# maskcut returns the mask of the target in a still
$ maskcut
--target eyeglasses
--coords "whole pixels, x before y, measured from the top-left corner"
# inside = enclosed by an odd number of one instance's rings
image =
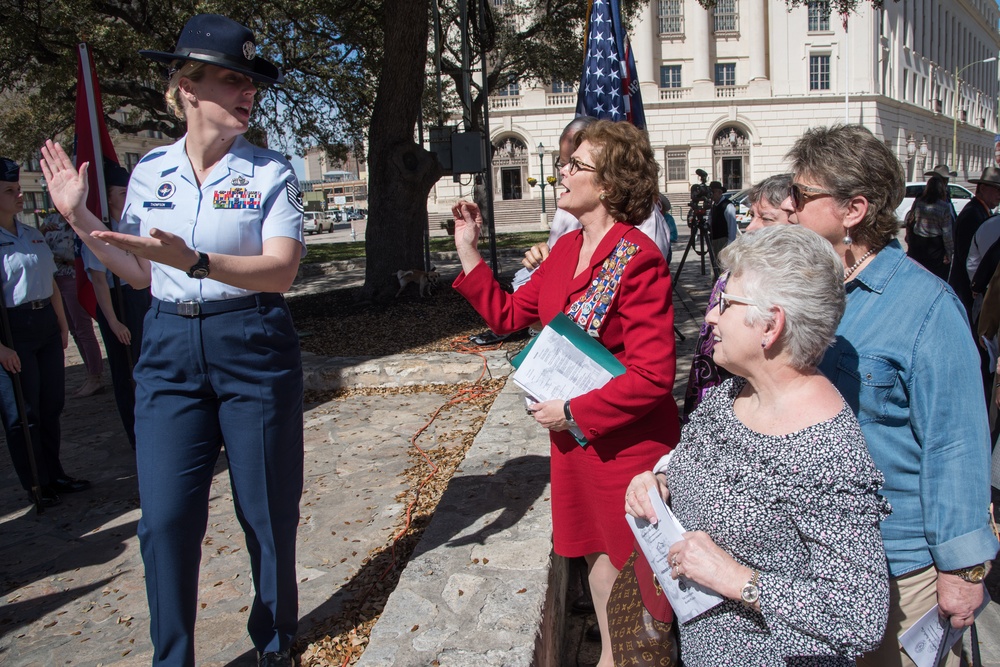
[[[796,210],[802,209],[806,202],[811,199],[823,196],[834,196],[833,192],[814,187],[793,182],[790,187],[790,195]]]
[[[724,291],[719,294],[719,304],[718,302],[720,316],[733,304],[748,305],[757,306],[758,304],[754,301],[745,297],[728,294]]]
[[[588,164],[574,157],[570,157],[565,166],[568,166],[570,175],[576,174],[579,170],[594,172],[596,172],[596,167]]]

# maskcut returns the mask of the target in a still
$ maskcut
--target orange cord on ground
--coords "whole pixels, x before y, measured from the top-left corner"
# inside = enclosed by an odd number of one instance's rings
[[[489,346],[479,346],[471,344],[466,339],[456,338],[451,341],[451,346],[454,351],[465,354],[474,354],[482,358],[483,366],[480,374],[471,387],[464,388],[452,396],[433,413],[426,423],[417,430],[410,439],[410,444],[421,456],[431,469],[418,486],[411,501],[406,508],[404,525],[392,539],[390,563],[377,579],[370,585],[363,595],[367,596],[374,588],[396,565],[396,546],[399,541],[410,530],[412,513],[419,499],[422,490],[438,471],[438,467],[417,443],[418,438],[428,429],[445,407],[475,400],[495,394],[499,390],[484,390],[481,384],[489,370],[488,361],[483,352],[502,348],[503,343]],[[347,654],[340,667],[347,667],[352,654]]]

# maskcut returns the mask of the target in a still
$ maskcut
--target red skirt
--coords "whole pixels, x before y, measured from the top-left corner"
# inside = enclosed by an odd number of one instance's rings
[[[673,448],[660,439],[641,439],[622,448],[620,435],[613,443],[595,442],[582,447],[565,431],[551,434],[551,497],[554,551],[563,557],[577,557],[595,553],[607,553],[615,569],[621,569],[633,551],[633,534],[625,518],[625,494],[628,485],[636,475],[652,469],[656,462]]]

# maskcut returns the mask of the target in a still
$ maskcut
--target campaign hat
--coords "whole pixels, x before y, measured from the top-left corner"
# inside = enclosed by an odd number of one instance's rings
[[[924,173],[925,178],[935,175],[940,176],[946,180],[957,176],[957,172],[953,171],[945,164],[936,165],[933,170],[928,171]]]
[[[993,166],[989,166],[984,169],[979,179],[970,179],[970,183],[990,185],[996,187],[1000,187],[1000,168]]]
[[[139,50],[140,54],[155,61],[169,64],[175,61],[196,61],[214,65],[244,74],[256,81],[266,83],[282,83],[284,78],[279,69],[272,63],[256,55],[257,47],[255,36],[250,29],[227,17],[216,14],[201,14],[193,16],[185,25],[173,53],[150,50]]]
[[[19,174],[20,168],[17,162],[5,157],[0,157],[0,182],[12,182],[17,183],[19,180]]]

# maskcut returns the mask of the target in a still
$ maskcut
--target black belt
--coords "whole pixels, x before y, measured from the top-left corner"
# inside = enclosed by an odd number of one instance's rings
[[[280,303],[284,297],[277,293],[260,293],[232,299],[202,302],[196,301],[189,301],[171,302],[153,299],[152,309],[159,313],[175,315],[191,318],[251,309]]]
[[[50,305],[51,299],[49,298],[26,302],[9,308],[9,310],[17,311],[38,310]]]

